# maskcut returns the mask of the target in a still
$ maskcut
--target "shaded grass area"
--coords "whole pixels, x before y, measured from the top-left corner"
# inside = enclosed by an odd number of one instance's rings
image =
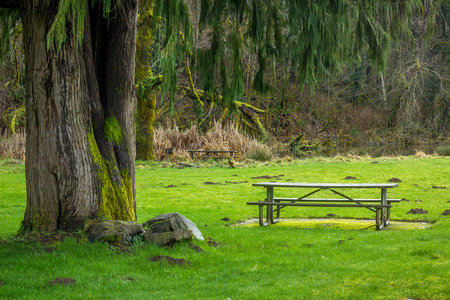
[[[205,237],[205,241],[192,240],[206,252],[197,252],[186,243],[180,243],[171,248],[162,248],[152,245],[138,244],[126,249],[112,248],[105,244],[89,244],[81,233],[72,235],[64,241],[45,245],[13,237],[23,217],[26,201],[24,172],[4,171],[0,162],[0,236],[2,240],[0,247],[0,298],[47,299],[53,297],[72,299],[84,298],[105,299],[255,299],[267,298],[292,299],[450,299],[450,215],[441,215],[445,210],[450,209],[450,160],[446,158],[407,158],[377,159],[377,165],[372,159],[352,160],[332,160],[310,159],[280,165],[274,162],[259,166],[242,164],[236,169],[220,166],[193,168],[160,167],[163,165],[138,162],[136,180],[138,221],[143,222],[161,213],[178,212],[195,222]],[[268,228],[231,226],[257,216],[257,207],[245,205],[246,201],[259,201],[265,198],[265,189],[251,186],[253,182],[266,181],[383,183],[392,178],[400,179],[399,187],[389,191],[388,197],[406,199],[392,208],[392,220],[425,221],[432,222],[430,229],[402,231],[346,230],[331,227],[321,228],[282,227],[272,226]],[[282,212],[282,218],[323,218],[332,213],[338,218],[374,218],[374,213],[362,209],[344,208],[288,208]],[[175,266],[163,261],[153,262],[148,259],[158,255],[167,255],[189,261],[189,265]],[[57,277],[75,279],[76,283],[65,285],[47,285]],[[359,197],[377,197],[371,191],[353,190],[349,194]],[[407,214],[414,208],[426,210],[428,214]],[[283,196],[299,196],[295,190],[285,189]],[[276,177],[268,179],[252,179],[263,176]],[[345,180],[348,175],[356,179]]]

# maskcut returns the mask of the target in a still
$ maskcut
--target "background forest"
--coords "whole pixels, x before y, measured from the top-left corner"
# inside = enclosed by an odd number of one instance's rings
[[[323,154],[335,153],[344,148],[358,146],[381,147],[386,144],[444,143],[448,141],[450,105],[450,53],[448,20],[450,4],[442,4],[437,15],[435,30],[429,30],[428,12],[415,16],[412,23],[413,38],[400,37],[390,53],[383,73],[362,54],[359,64],[340,65],[342,72],[326,74],[315,84],[303,84],[289,61],[274,56],[263,69],[266,80],[263,86],[258,85],[261,69],[258,63],[258,47],[249,41],[238,53],[234,52],[232,36],[233,19],[224,17],[222,36],[224,59],[221,68],[234,69],[233,60],[237,57],[243,61],[244,95],[236,95],[234,108],[220,103],[226,93],[223,82],[215,81],[209,92],[202,89],[205,79],[199,75],[207,62],[200,62],[198,53],[210,48],[215,38],[213,32],[202,29],[199,0],[188,0],[187,6],[193,45],[186,51],[188,40],[181,31],[177,42],[168,53],[165,25],[152,20],[151,15],[139,15],[136,87],[138,102],[136,117],[137,158],[148,159],[148,155],[140,155],[139,143],[148,148],[147,140],[152,140],[155,152],[149,158],[164,159],[164,149],[174,147],[178,156],[187,156],[186,149],[225,148],[235,150],[242,154],[248,152],[253,142],[229,142],[231,138],[238,139],[255,138],[280,155],[301,156],[311,152]],[[24,158],[25,148],[24,64],[21,37],[21,24],[17,23],[10,33],[10,53],[4,55],[0,70],[0,157]],[[165,66],[168,62],[176,64],[176,74],[164,74]],[[171,93],[166,88],[168,80],[176,80],[177,89]],[[267,22],[276,22],[272,15],[266,14]],[[241,30],[251,30],[252,24]],[[229,140],[220,145],[220,139]],[[146,30],[152,28],[150,36]]]

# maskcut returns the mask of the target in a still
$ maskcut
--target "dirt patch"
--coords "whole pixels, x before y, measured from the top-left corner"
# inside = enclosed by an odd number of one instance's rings
[[[339,240],[339,242],[337,243],[341,244],[347,241],[353,240],[355,238],[349,238],[346,240]]]
[[[394,182],[395,183],[402,182],[400,179],[396,178],[392,178],[387,181],[389,182]]]
[[[416,208],[417,209],[412,209],[407,213],[410,214],[426,214],[429,212],[427,211],[422,209]]]
[[[37,233],[27,234],[23,236],[23,240],[26,242],[36,242],[44,246],[49,245],[50,245],[61,242],[68,238],[73,238],[78,240],[83,238],[83,235],[78,232],[70,233],[72,232],[43,232],[41,233]],[[44,251],[46,252],[50,252],[50,247],[44,247]]]
[[[187,247],[191,247],[190,248],[195,250],[195,251],[199,253],[201,252],[205,252],[202,248],[198,246],[191,243],[187,245],[189,246]]]
[[[218,247],[223,245],[213,240],[212,238],[208,237],[209,241],[208,239],[207,244],[210,246]]]
[[[46,253],[53,253],[55,250],[55,248],[47,246],[45,247],[43,247],[43,251]]]
[[[352,176],[348,176],[343,179],[349,180],[353,180],[357,178]]]
[[[4,285],[3,282],[0,281],[0,286],[3,286]]]
[[[135,279],[130,277],[121,277],[122,280],[127,281],[135,281]]]
[[[229,221],[231,220],[227,217],[220,219],[223,221]]]
[[[191,263],[182,258],[173,258],[169,256],[166,256],[160,255],[158,256],[154,256],[149,259],[150,261],[155,262],[162,261],[166,261],[170,264],[172,265],[176,265],[180,266],[181,265],[188,265]]]
[[[342,229],[355,230],[376,230],[375,225],[375,220],[371,219],[341,219],[333,218],[333,223],[331,223],[329,218],[311,218],[307,219],[282,219],[277,223],[270,226],[271,227],[283,227],[297,229],[305,229],[329,227]],[[414,221],[410,222],[404,221],[391,221],[390,224],[382,230],[387,230],[398,231],[429,228],[430,224],[424,221]],[[253,218],[235,225],[235,226],[256,227],[260,226],[257,218]]]
[[[237,184],[248,183],[248,181],[242,181],[238,182],[234,181],[235,182],[229,181],[225,181],[225,183],[232,184]]]
[[[444,187],[432,186],[432,188],[437,189],[446,189],[446,187]]]
[[[168,188],[172,188],[177,186],[171,184],[171,185],[165,187]]]
[[[331,213],[326,215],[328,216],[326,217],[335,217],[336,215]]]
[[[256,177],[252,177],[252,179],[276,179],[281,180],[280,176],[281,177],[286,176],[283,174],[279,175],[275,175],[273,176],[265,175]]]
[[[206,185],[217,185],[221,183],[208,182],[203,183]]]
[[[372,164],[379,164],[379,162],[377,161],[373,161]]]
[[[446,210],[441,214],[444,215],[450,215],[450,209]]]
[[[48,282],[47,285],[51,286],[58,285],[62,285],[66,286],[67,285],[71,285],[76,283],[76,280],[71,278],[63,278],[65,279],[59,278],[55,278],[57,279]]]

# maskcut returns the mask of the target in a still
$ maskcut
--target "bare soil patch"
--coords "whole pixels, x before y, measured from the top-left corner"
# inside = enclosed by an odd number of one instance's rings
[[[48,282],[47,285],[51,286],[58,285],[62,285],[66,286],[67,285],[71,285],[76,283],[76,280],[71,278],[55,278],[57,279]]]
[[[184,265],[188,265],[191,263],[182,258],[173,258],[169,256],[160,255],[158,256],[154,256],[149,259],[150,261],[154,262],[163,261],[167,261],[169,264],[174,265],[179,265],[177,266]]]
[[[412,209],[407,213],[412,214],[426,214],[429,212],[427,211],[422,209],[416,208],[417,209]]]

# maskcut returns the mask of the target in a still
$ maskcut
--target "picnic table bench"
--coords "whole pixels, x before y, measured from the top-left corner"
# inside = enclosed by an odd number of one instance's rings
[[[231,158],[235,157],[232,155],[237,151],[229,150],[188,150],[192,159],[194,159],[194,154],[197,153],[204,153],[204,155],[200,157],[210,158],[211,157],[216,158],[225,157],[223,156],[218,155],[222,153],[229,154],[227,155]]]
[[[265,201],[255,202],[247,202],[248,205],[259,205],[259,222],[260,226],[267,226],[278,222],[280,218],[280,210],[285,207],[291,206],[308,207],[359,207],[368,209],[376,213],[376,229],[379,230],[388,225],[390,221],[390,215],[391,203],[400,202],[400,199],[387,199],[387,189],[397,187],[398,183],[376,184],[355,184],[333,183],[292,183],[270,182],[262,182],[258,183],[254,183],[253,186],[260,186],[267,188],[267,196]],[[380,189],[381,193],[380,197],[375,199],[355,199],[346,195],[341,191],[337,191],[337,189]],[[281,188],[311,188],[315,190],[304,195],[298,198],[290,198],[274,197],[274,187]],[[312,198],[311,196],[322,190],[328,190],[342,197],[343,198]],[[265,205],[267,209],[266,214],[266,222],[264,222],[263,216],[263,212]],[[277,214],[275,220],[273,214],[275,211]]]

